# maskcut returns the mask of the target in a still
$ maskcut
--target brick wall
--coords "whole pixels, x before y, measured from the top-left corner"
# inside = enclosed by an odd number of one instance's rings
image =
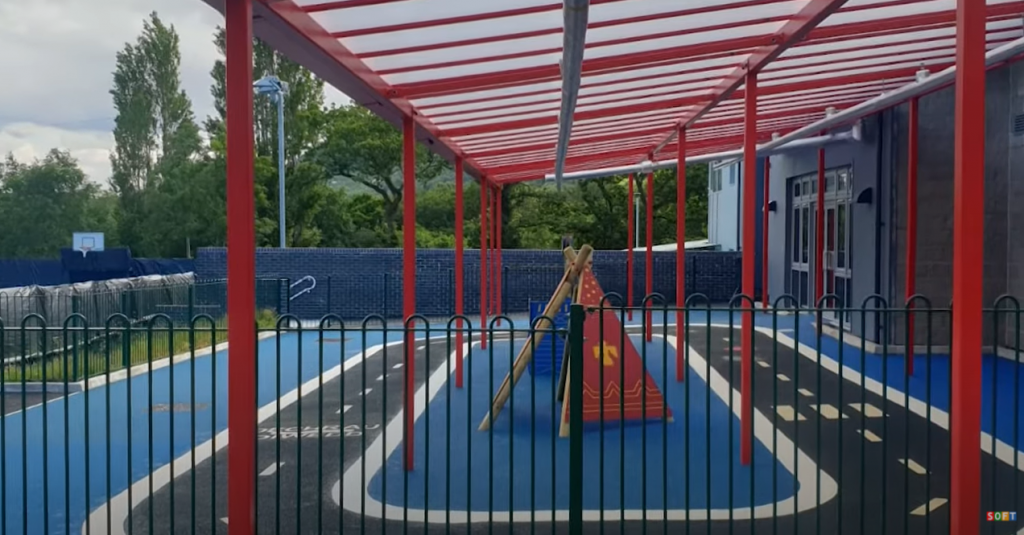
[[[381,314],[391,318],[400,317],[402,301],[402,252],[398,249],[273,249],[257,249],[256,260],[257,279],[285,278],[294,283],[306,276],[316,278],[316,287],[310,292],[296,298],[290,303],[292,313],[304,318],[318,318],[330,311],[346,319],[360,319],[371,314]],[[562,276],[562,252],[553,250],[505,250],[503,254],[503,310],[507,313],[527,313],[529,301],[549,299]],[[417,254],[417,311],[429,317],[451,315],[454,310],[454,250],[419,250]],[[704,293],[714,302],[727,302],[739,288],[741,268],[739,252],[695,252],[687,252],[687,294]],[[622,251],[597,251],[594,257],[594,270],[605,292],[626,294],[626,253]],[[480,306],[480,251],[466,249],[465,254],[464,314],[478,315]],[[674,302],[675,252],[654,252],[654,291]],[[195,262],[197,280],[221,279],[226,276],[226,250],[222,248],[199,249]],[[637,301],[644,295],[644,253],[636,255],[634,290]],[[296,292],[310,285],[304,282],[294,287]]]

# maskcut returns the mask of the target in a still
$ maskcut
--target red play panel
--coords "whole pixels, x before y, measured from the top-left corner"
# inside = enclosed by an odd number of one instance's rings
[[[671,419],[672,415],[657,384],[646,370],[640,355],[629,337],[623,337],[621,324],[614,310],[589,312],[584,323],[583,408],[583,419],[584,423],[601,421],[603,408],[604,421],[630,421],[667,418]],[[604,293],[590,269],[582,273],[577,302],[586,306],[599,306]],[[568,395],[563,408],[563,423],[568,424]]]

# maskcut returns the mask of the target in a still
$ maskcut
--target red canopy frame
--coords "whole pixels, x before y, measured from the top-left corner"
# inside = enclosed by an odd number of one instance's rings
[[[465,173],[481,183],[481,314],[487,315],[487,192],[511,183],[542,179],[555,168],[559,132],[570,127],[564,172],[637,164],[666,154],[679,160],[742,148],[745,162],[755,161],[757,146],[777,134],[800,133],[824,120],[828,111],[857,110],[857,106],[914,81],[918,75],[957,66],[953,362],[952,523],[957,534],[978,533],[981,302],[983,196],[980,184],[967,178],[981,175],[984,163],[984,75],[987,50],[1011,44],[1024,51],[1020,21],[1024,0],[709,0],[697,6],[654,0],[590,0],[581,61],[560,65],[563,51],[562,2],[547,0],[205,0],[227,17],[227,132],[252,130],[251,39],[254,35],[401,129],[405,138],[405,185],[413,184],[413,142],[421,143],[458,166],[460,187]],[[252,460],[255,452],[254,301],[255,254],[252,214],[252,136],[228,136],[229,343],[232,349],[230,425],[231,535],[253,533],[254,503]],[[744,186],[743,293],[753,298],[754,166],[744,167]],[[409,192],[404,220],[404,318],[415,313],[415,245],[414,192]],[[749,342],[743,342],[742,460],[750,460]],[[560,117],[563,73],[580,74],[572,117]],[[405,431],[412,431],[412,382],[408,382]],[[752,336],[752,300],[743,316],[744,338]],[[461,272],[455,301],[463,303]],[[406,469],[413,469],[411,449],[406,449]],[[488,219],[499,217],[500,203]],[[685,251],[676,258],[682,268]]]

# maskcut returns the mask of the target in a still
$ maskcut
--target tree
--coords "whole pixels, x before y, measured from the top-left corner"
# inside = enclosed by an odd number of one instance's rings
[[[69,246],[73,232],[79,231],[109,232],[109,210],[105,215],[103,208],[97,202],[99,187],[88,182],[84,173],[68,152],[53,149],[43,160],[25,164],[18,162],[10,154],[0,166],[0,229],[0,257],[13,258],[30,258],[53,257],[60,248]]]
[[[112,174],[109,185],[119,198],[118,235],[122,243],[140,252],[145,252],[146,235],[144,227],[147,210],[147,193],[158,185],[164,176],[177,172],[197,155],[202,145],[189,98],[181,88],[179,38],[174,28],[165,26],[154,11],[144,23],[142,33],[134,44],[128,43],[117,55],[113,87],[110,91],[116,111],[114,134],[116,148],[111,156]]]
[[[329,176],[317,162],[307,157],[309,151],[321,144],[324,118],[323,81],[259,40],[253,40],[253,81],[272,74],[289,85],[289,92],[284,99],[286,214],[286,240],[290,246],[316,246],[319,242],[320,230],[313,222],[325,204],[330,191],[326,184]],[[257,234],[260,245],[278,245],[278,118],[277,105],[268,98],[258,96],[253,101],[256,166],[255,176],[257,224]],[[212,139],[222,139],[224,134],[226,82],[224,59],[217,59],[211,72],[214,81],[211,90],[218,115],[207,119],[205,127]],[[213,40],[223,58],[226,44],[224,29],[218,28]]]
[[[336,107],[327,112],[324,140],[318,151],[317,158],[331,175],[346,177],[369,188],[378,194],[383,202],[386,236],[396,236],[396,232],[401,226],[399,222],[403,197],[402,162],[402,135],[398,130],[363,107],[353,105]],[[416,177],[419,182],[428,181],[438,176],[447,165],[445,161],[417,143],[416,150]]]

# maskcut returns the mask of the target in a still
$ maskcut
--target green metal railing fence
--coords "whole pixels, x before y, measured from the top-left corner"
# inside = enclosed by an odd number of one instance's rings
[[[254,489],[258,533],[378,533],[949,534],[951,469],[981,478],[980,534],[1016,534],[1024,525],[1015,512],[1024,505],[1024,429],[1019,303],[1005,296],[984,312],[989,347],[982,348],[983,391],[981,422],[981,467],[950,467],[950,421],[965,416],[951,413],[949,311],[916,296],[911,309],[871,297],[858,308],[843,308],[829,295],[815,309],[795,308],[787,295],[763,311],[741,296],[725,307],[693,295],[682,308],[663,304],[661,296],[649,295],[633,323],[613,293],[598,307],[573,306],[564,331],[541,318],[530,325],[501,317],[482,329],[467,317],[434,324],[416,316],[399,328],[374,315],[356,325],[328,315],[316,327],[304,327],[287,314],[268,313],[260,320],[256,355],[230,358],[222,315],[198,314],[185,323],[162,311],[140,320],[118,313],[97,324],[83,314],[52,323],[40,315],[0,322],[0,532],[12,534],[61,533],[227,533],[227,497],[240,491],[227,474],[229,383],[235,366],[254,366],[258,399]],[[532,359],[551,361],[551,375],[528,366],[499,412],[490,408],[524,346],[535,350],[540,336],[566,336],[564,356],[547,343]],[[908,373],[905,345],[912,331],[916,347],[913,374]],[[987,511],[1010,517],[1007,521],[987,521]],[[752,317],[752,330],[742,331],[743,316]]]

